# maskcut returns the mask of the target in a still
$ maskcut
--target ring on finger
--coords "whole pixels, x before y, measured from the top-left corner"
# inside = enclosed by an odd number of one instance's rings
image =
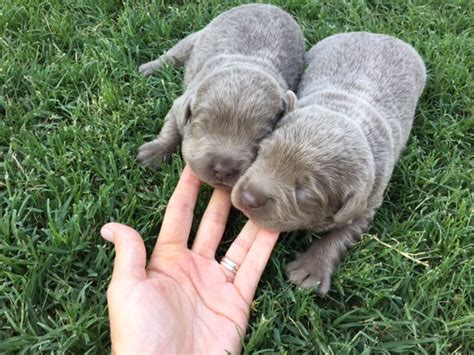
[[[236,274],[239,268],[239,266],[234,262],[228,258],[224,256],[219,263],[228,270],[235,274]]]

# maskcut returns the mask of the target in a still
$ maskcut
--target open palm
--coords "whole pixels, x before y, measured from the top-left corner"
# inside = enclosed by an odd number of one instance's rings
[[[116,257],[112,279],[108,291],[108,297],[113,353],[206,353],[240,353],[241,339],[244,335],[255,290],[273,247],[278,237],[278,233],[261,229],[249,221],[225,255],[240,266],[236,275],[215,261],[215,252],[222,236],[230,208],[230,200],[227,192],[215,191],[203,217],[192,248],[188,249],[187,244],[192,221],[194,207],[200,184],[187,167],[169,203],[158,239],[147,268],[145,248],[142,239],[136,231],[129,227],[114,223],[107,224],[102,230],[103,237],[115,243]]]

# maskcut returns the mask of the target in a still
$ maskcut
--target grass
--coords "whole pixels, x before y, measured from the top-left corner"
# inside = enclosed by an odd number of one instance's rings
[[[99,238],[99,227],[112,219],[138,228],[151,249],[167,203],[183,164],[178,156],[159,173],[140,168],[135,161],[137,147],[158,132],[165,114],[182,89],[182,71],[170,68],[149,79],[137,73],[137,65],[156,57],[188,33],[202,28],[216,15],[240,2],[209,0],[195,2],[175,1],[3,0],[0,13],[0,353],[105,353],[110,351],[105,291],[111,274],[114,251]],[[363,30],[392,34],[414,45],[425,59],[429,72],[429,81],[418,108],[411,138],[386,193],[386,198],[367,234],[338,270],[329,297],[322,299],[289,284],[282,268],[312,240],[311,231],[282,235],[260,284],[244,349],[245,353],[426,353],[469,353],[474,337],[473,286],[474,282],[473,169],[473,38],[472,5],[471,1],[329,1],[273,1],[292,13],[304,30],[308,48],[322,38],[338,32]],[[234,211],[224,248],[243,223],[242,217]],[[201,216],[210,191],[205,188],[196,213]],[[428,268],[412,259],[429,263]]]

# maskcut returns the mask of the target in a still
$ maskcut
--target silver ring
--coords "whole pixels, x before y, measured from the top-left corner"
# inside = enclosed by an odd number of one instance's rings
[[[233,273],[236,274],[239,268],[239,266],[234,262],[225,256],[221,258],[220,264]]]

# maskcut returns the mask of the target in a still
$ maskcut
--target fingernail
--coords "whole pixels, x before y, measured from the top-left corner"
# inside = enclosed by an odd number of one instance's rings
[[[102,227],[102,228],[100,232],[103,238],[110,242],[113,242],[113,231],[110,229],[106,227]]]

